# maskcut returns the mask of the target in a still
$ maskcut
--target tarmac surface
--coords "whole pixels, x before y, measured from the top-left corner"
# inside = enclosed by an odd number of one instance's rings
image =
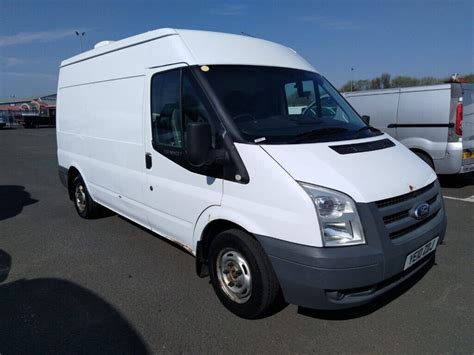
[[[0,354],[33,353],[178,353],[296,353],[474,353],[474,294],[473,290],[474,208],[474,174],[441,179],[448,217],[448,229],[444,244],[438,247],[435,265],[423,276],[365,307],[341,312],[325,312],[303,309],[290,305],[273,316],[258,320],[243,320],[230,313],[219,303],[208,280],[196,277],[194,258],[179,248],[121,217],[114,215],[94,220],[84,220],[79,217],[58,178],[55,128],[23,129],[0,129]]]

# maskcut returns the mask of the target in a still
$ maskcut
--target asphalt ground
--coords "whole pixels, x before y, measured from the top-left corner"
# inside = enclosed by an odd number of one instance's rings
[[[200,279],[195,274],[193,257],[159,237],[116,215],[94,220],[84,220],[79,217],[58,178],[54,128],[27,129],[18,128],[0,130],[0,354],[29,353],[135,353],[309,353],[474,353],[473,295],[474,203],[467,198],[474,195],[474,174],[458,178],[441,178],[445,200],[448,217],[448,229],[444,245],[438,246],[436,263],[427,273],[368,306],[341,312],[326,312],[307,310],[290,305],[271,317],[252,321],[240,319],[229,312],[220,304],[207,279]]]

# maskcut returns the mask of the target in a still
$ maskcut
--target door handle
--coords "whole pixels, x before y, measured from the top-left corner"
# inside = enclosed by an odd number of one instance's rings
[[[151,169],[152,165],[152,157],[151,153],[146,153],[145,156],[146,169]]]

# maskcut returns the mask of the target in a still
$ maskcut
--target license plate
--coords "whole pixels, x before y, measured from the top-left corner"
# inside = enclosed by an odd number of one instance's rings
[[[474,157],[474,152],[470,151],[464,151],[463,154],[463,159],[469,159],[473,157]]]
[[[438,241],[439,237],[435,238],[419,248],[408,255],[405,262],[404,269],[405,270],[414,264],[428,254],[434,251],[435,251]]]

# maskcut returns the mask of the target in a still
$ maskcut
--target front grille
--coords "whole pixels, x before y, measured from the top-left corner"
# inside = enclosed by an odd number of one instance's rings
[[[406,210],[395,214],[383,217],[383,220],[385,224],[389,224],[397,221],[407,217],[408,215],[409,217],[409,210]]]
[[[435,183],[436,182],[434,182],[429,185],[423,188],[410,193],[387,199],[381,200],[376,202],[377,208],[381,208],[389,206],[403,202],[415,198],[420,195],[432,189]]]
[[[426,224],[436,217],[438,215],[439,211],[439,210],[429,216],[425,219],[409,226],[405,228],[389,234],[390,239],[395,239],[400,237],[413,231]]]
[[[383,220],[385,224],[389,224],[395,222],[404,218],[408,217],[410,209],[408,209],[400,212],[389,215],[383,217]],[[426,201],[430,206],[431,207],[436,202],[438,194]]]
[[[410,193],[392,198],[375,202],[390,239],[395,239],[407,235],[430,222],[437,216],[441,209],[442,205],[441,196],[439,192],[439,186],[435,182],[425,187]],[[410,211],[415,206],[423,201],[430,205],[430,213],[425,219],[419,220],[410,215]]]

